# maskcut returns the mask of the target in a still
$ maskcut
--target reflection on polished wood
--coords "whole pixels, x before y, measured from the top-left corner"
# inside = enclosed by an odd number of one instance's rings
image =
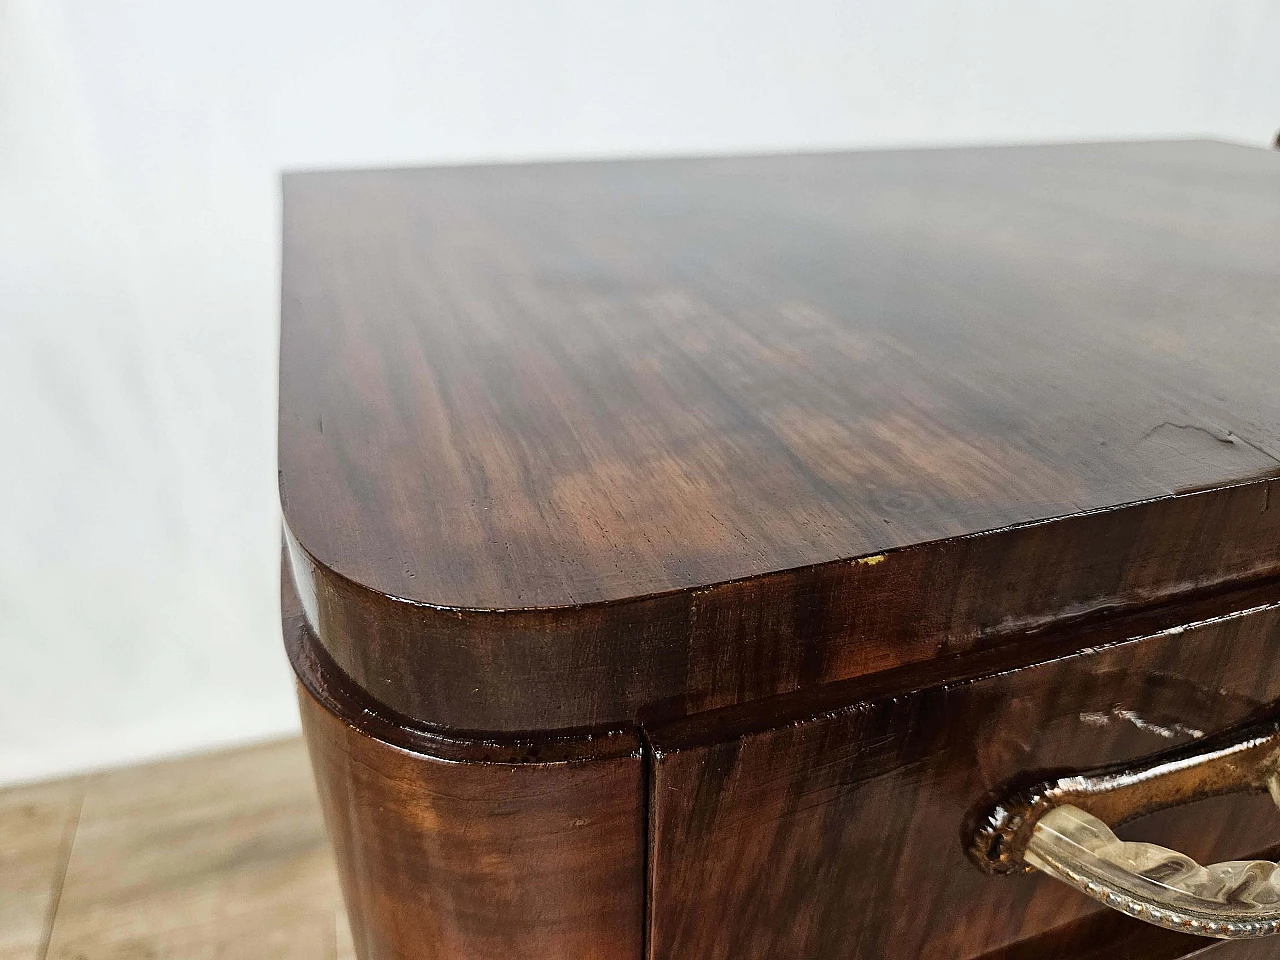
[[[0,960],[355,960],[304,746],[295,739],[243,749],[117,770],[59,782],[0,790]]]
[[[283,594],[286,647],[299,679],[300,709],[330,833],[334,843],[361,960],[424,958],[483,960],[641,960],[643,954],[645,833],[644,763],[640,739],[633,730],[558,741],[484,742],[450,738],[407,724],[369,699],[334,667],[314,640],[286,580]]]
[[[298,554],[299,587],[315,597],[318,638],[344,671],[385,705],[430,724],[481,732],[563,730],[694,712],[815,686],[1022,636],[1042,624],[1280,572],[1280,510],[1280,405],[1276,389],[1280,154],[1221,142],[1171,142],[300,173],[285,177],[279,448],[281,505]]]
[[[1273,617],[1241,613],[1277,602],[1280,553],[1280,393],[1276,393],[1280,156],[1235,145],[1181,142],[289,174],[284,183],[279,469],[287,563],[282,582],[285,641],[302,686],[302,711],[362,960],[775,960],[965,960],[1057,934],[1100,909],[1074,892],[984,875],[965,856],[965,820],[1006,779],[1062,764],[1132,762],[1181,738],[1239,721],[1279,694]],[[1191,954],[1200,943],[1126,933],[1128,958]],[[1247,797],[1199,841],[1213,845],[1258,822]]]
[[[1074,929],[1084,945],[1106,939],[1088,926],[1109,910],[1045,875],[991,876],[967,859],[976,819],[1009,792],[1012,779],[1144,758],[1211,732],[1254,720],[1280,698],[1280,588],[1275,584],[1186,608],[1162,611],[1066,636],[1042,638],[1043,662],[1012,669],[994,652],[965,675],[886,678],[832,694],[828,703],[800,702],[789,710],[736,707],[712,717],[684,719],[652,730],[650,960],[770,960],[781,955],[829,960],[878,960],[897,956],[934,960],[968,960],[1037,938],[1043,943]],[[1156,813],[1123,829],[1126,839],[1162,842],[1205,862],[1271,855],[1280,848],[1280,817],[1268,795],[1227,795]],[[1132,931],[1127,957],[1178,956],[1199,949],[1203,942],[1121,917]],[[1044,956],[1076,957],[1064,948],[1044,951]],[[1280,939],[1264,947],[1280,955]]]

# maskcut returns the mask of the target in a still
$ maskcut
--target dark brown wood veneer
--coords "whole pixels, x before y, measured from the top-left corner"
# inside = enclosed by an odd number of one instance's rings
[[[967,861],[966,828],[1015,782],[1115,761],[1133,761],[1273,711],[1280,694],[1280,590],[1269,588],[1269,602],[1226,617],[1202,612],[1149,624],[1126,640],[1092,646],[1019,669],[991,663],[978,676],[867,691],[825,711],[760,717],[756,728],[726,724],[716,736],[693,719],[651,729],[650,960],[769,960],[786,956],[811,958],[969,960],[1053,931],[1059,937],[1088,920],[1098,928],[1083,933],[1084,946],[1108,935],[1107,909],[1043,875],[992,877]],[[1280,852],[1280,813],[1267,795],[1234,794],[1154,814],[1122,830],[1127,839],[1152,839],[1208,863]],[[1136,928],[1131,956],[1146,957],[1179,942],[1125,917]],[[1198,948],[1192,937],[1173,956]]]
[[[357,683],[400,712],[459,731],[570,730],[682,714],[830,682],[993,642],[1047,622],[1277,573],[1280,410],[1275,383],[1280,295],[1280,156],[1208,141],[294,174],[286,177],[280,443],[281,501],[321,643]]]
[[[976,819],[1017,784],[1142,757],[1277,709],[1280,681],[1280,155],[1236,145],[1194,141],[300,173],[285,176],[280,416],[280,492],[285,524],[284,635],[361,960],[524,958],[528,960],[989,960],[1270,956],[1275,941],[1213,945],[1115,915],[1047,876],[989,877],[967,859]],[[1241,794],[1128,825],[1204,858],[1278,850],[1280,818],[1259,796]]]

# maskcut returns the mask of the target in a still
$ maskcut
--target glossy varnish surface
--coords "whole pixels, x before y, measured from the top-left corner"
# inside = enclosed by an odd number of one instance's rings
[[[1236,599],[1251,613],[1224,615],[1217,598],[1196,611],[1159,614],[1132,639],[1118,641],[1133,629],[1114,625],[1051,641],[1079,647],[1074,653],[1046,647],[1047,663],[1010,671],[994,660],[972,678],[933,684],[918,676],[846,693],[843,704],[799,703],[792,713],[740,707],[651,729],[650,960],[753,960],[787,956],[841,960],[1002,958],[1123,956],[1178,957],[1208,945],[1121,917],[1043,874],[991,877],[966,858],[976,817],[1016,785],[1112,762],[1134,760],[1270,712],[1280,692],[1280,606],[1273,586]],[[1236,794],[1150,815],[1121,829],[1123,838],[1156,841],[1206,863],[1280,853],[1280,816],[1266,794]],[[1222,956],[1274,956],[1277,940],[1223,949]]]
[[[866,153],[835,155],[298,174],[285,179],[282,477],[290,528],[309,551],[337,571],[384,593],[439,605],[489,609],[569,606],[685,589],[1255,477],[1280,467],[1280,405],[1273,386],[1280,302],[1280,155],[1210,142]]]
[[[586,728],[698,712],[989,645],[1050,623],[1274,574],[1280,569],[1280,513],[1271,509],[1280,453],[1280,395],[1273,382],[1280,341],[1280,155],[1237,146],[1191,142],[297,174],[286,177],[280,446],[281,494],[300,578],[321,642],[349,677],[399,712],[458,731],[509,732]]]
[[[394,748],[351,727],[299,689],[301,712],[350,915],[357,955],[363,960],[569,960],[642,960],[643,928],[643,764],[639,755],[586,761],[495,763],[445,760]]]
[[[645,791],[641,743],[637,731],[616,731],[581,740],[537,740],[502,744],[443,738],[384,711],[325,658],[303,618],[286,575],[283,592],[285,643],[299,681],[299,704],[326,821],[335,850],[357,955],[363,960],[487,960],[642,960],[644,931]]]

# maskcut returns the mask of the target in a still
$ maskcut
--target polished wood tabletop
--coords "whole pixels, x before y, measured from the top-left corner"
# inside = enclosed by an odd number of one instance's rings
[[[1272,540],[1249,538],[1280,467],[1280,272],[1280,153],[1209,141],[299,173],[286,175],[280,437],[280,491],[297,562],[316,587],[322,642],[352,676],[402,712],[466,729],[565,728],[623,721],[647,709],[682,713],[886,668],[1007,629],[1273,572]],[[1193,546],[1206,524],[1241,528],[1202,555]],[[1098,512],[1137,504],[1129,522],[1089,525]],[[413,672],[429,649],[432,675]],[[851,609],[876,620],[851,628]],[[989,550],[971,536],[997,533]]]
[[[1156,960],[1203,956],[1204,941],[1124,917],[1045,874],[992,877],[971,860],[980,827],[1021,786],[1124,768],[1126,781],[1162,766],[1152,756],[1256,725],[1280,692],[1280,154],[1218,142],[1175,142],[307,173],[285,178],[279,483],[285,522],[282,627],[358,954],[362,959],[849,960],[1123,956]],[[1155,837],[1203,863],[1275,854],[1271,801],[1246,792],[1158,812]],[[1271,941],[1210,947],[1215,958],[1272,956]]]

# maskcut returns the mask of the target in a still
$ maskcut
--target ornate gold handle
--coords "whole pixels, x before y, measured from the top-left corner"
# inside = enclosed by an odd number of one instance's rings
[[[1111,829],[1134,818],[1166,808],[1226,793],[1268,790],[1280,806],[1280,720],[1273,719],[1202,740],[1141,762],[1048,780],[1010,795],[983,815],[975,832],[969,854],[988,873],[1013,873],[1036,868],[1129,915],[1166,928],[1217,938],[1246,938],[1280,934],[1280,865],[1263,860],[1226,862],[1202,867],[1186,855],[1149,843],[1129,843],[1119,840]]]

